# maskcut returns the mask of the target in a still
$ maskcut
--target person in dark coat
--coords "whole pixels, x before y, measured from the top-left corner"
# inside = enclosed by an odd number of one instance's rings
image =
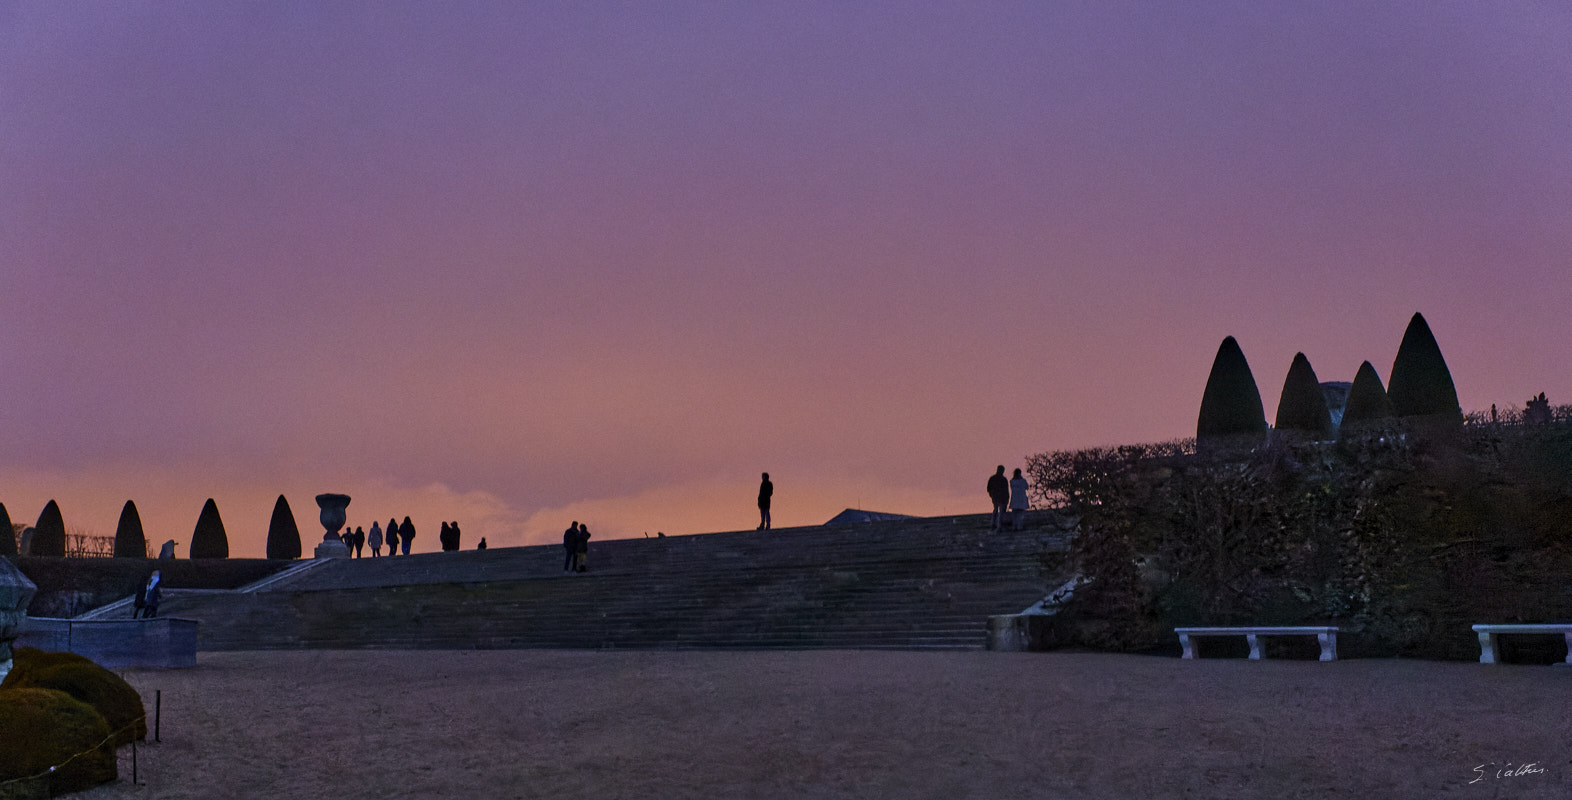
[[[386,529],[386,541],[389,551],[389,556],[394,556],[398,555],[399,539],[398,525],[396,519],[391,519]]]
[[[576,542],[574,563],[577,572],[583,573],[587,571],[587,564],[588,542],[591,536],[586,525],[581,525],[579,531]]]
[[[372,528],[368,535],[368,544],[373,553],[373,557],[380,557],[381,553],[381,549],[384,543],[384,536],[379,523],[374,520]]]
[[[1009,481],[1005,476],[1005,469],[1004,465],[999,465],[994,475],[990,477],[987,483],[987,491],[990,497],[992,505],[992,516],[989,530],[996,532],[1001,530],[1003,521],[1008,508],[1010,493]]]
[[[158,606],[161,600],[161,574],[160,570],[154,570],[138,593],[143,618],[156,618]]]
[[[457,521],[450,522],[450,532],[453,545],[453,550],[457,551],[461,549],[461,532]]]
[[[452,540],[450,527],[446,521],[442,521],[439,534],[439,541],[442,552],[447,552],[456,549],[452,545]]]
[[[773,491],[773,485],[769,478],[769,473],[762,473],[762,480],[759,491],[758,500],[758,506],[761,516],[761,522],[756,530],[770,530],[770,510]]]
[[[412,546],[412,542],[416,535],[415,528],[409,516],[406,516],[400,525],[400,538],[404,555],[409,555]]]
[[[579,524],[577,521],[573,521],[569,529],[565,530],[563,540],[563,545],[565,553],[564,571],[570,571],[573,569],[578,540]]]
[[[363,527],[357,526],[352,537],[352,546],[354,551],[354,555],[357,559],[362,557],[362,551],[366,542],[366,534]]]
[[[476,548],[478,550],[487,550],[487,543],[485,537],[482,537],[479,541]]]

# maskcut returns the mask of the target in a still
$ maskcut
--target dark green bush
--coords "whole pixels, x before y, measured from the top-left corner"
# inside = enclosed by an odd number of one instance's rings
[[[1406,329],[1390,374],[1388,393],[1395,415],[1401,417],[1428,417],[1461,422],[1462,415],[1454,382],[1440,349],[1427,323],[1420,313],[1415,313]]]
[[[65,557],[65,532],[62,515],[56,502],[52,499],[47,504],[38,518],[30,545],[29,556]]]
[[[1228,336],[1220,344],[1204,391],[1197,424],[1197,440],[1214,441],[1235,438],[1253,438],[1261,436],[1266,429],[1264,411],[1257,385],[1246,359],[1234,337]]]
[[[116,779],[118,773],[114,746],[107,741],[109,725],[94,708],[64,692],[40,688],[0,689],[0,781],[43,775],[49,796],[83,790]],[[60,767],[51,774],[50,767]]]
[[[225,529],[214,500],[210,497],[203,506],[194,530],[188,553],[191,559],[220,559],[229,557],[229,547]]]
[[[17,648],[15,652],[13,669],[0,685],[0,689],[34,688],[61,691],[93,707],[109,725],[109,731],[115,733],[112,743],[117,745],[130,743],[134,739],[144,739],[146,734],[145,710],[139,693],[120,677],[84,657],[69,653],[47,653],[31,648]]]
[[[295,518],[285,496],[280,494],[275,504],[269,526],[266,543],[266,556],[270,559],[278,559],[291,560],[300,558],[302,551],[301,541]]]
[[[1292,431],[1311,435],[1316,438],[1328,438],[1331,431],[1331,420],[1325,398],[1318,379],[1306,356],[1302,352],[1296,354],[1284,382],[1277,410],[1275,429],[1282,431]]]
[[[133,501],[128,500],[124,506],[117,525],[114,543],[114,556],[126,558],[143,558],[147,556],[144,532],[138,511]]]
[[[1357,425],[1393,417],[1392,404],[1374,368],[1368,360],[1360,365],[1350,390],[1342,419],[1341,426]]]

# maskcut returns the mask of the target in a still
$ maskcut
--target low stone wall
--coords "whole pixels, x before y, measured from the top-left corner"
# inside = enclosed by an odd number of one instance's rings
[[[233,589],[264,578],[298,562],[280,560],[250,559],[163,560],[134,558],[67,558],[26,557],[14,559],[18,568],[37,585],[37,592],[28,608],[28,613],[35,617],[71,617],[131,595],[155,569],[161,570],[163,589]]]
[[[107,668],[139,667],[170,668],[188,668],[196,666],[198,622],[194,620],[170,617],[150,619],[94,620],[78,621],[62,619],[28,617],[24,621],[21,634],[15,642],[16,647],[31,647],[50,652],[72,652],[86,657]]]

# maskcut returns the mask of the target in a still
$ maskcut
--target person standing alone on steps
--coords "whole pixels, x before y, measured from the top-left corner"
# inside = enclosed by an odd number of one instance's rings
[[[999,465],[994,475],[990,477],[987,483],[987,491],[992,503],[992,515],[990,525],[990,531],[1001,531],[1004,515],[1008,506],[1010,495],[1010,488],[1009,483],[1005,476],[1005,469],[1004,465]]]
[[[758,505],[761,516],[761,522],[756,530],[770,530],[770,509],[773,492],[773,485],[769,478],[769,473],[762,473],[762,480],[758,497]]]

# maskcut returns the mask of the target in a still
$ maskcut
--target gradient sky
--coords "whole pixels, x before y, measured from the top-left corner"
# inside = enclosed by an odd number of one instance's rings
[[[496,546],[554,540],[576,518],[602,538],[752,527],[758,472],[775,478],[777,524],[819,524],[846,506],[922,514],[984,512],[986,475],[1033,452],[1189,436],[1218,341],[1238,337],[1272,413],[1293,353],[1305,351],[1322,380],[1348,380],[1367,358],[1385,381],[1409,315],[1424,312],[1449,362],[1465,410],[1572,398],[1572,5],[1556,2],[856,3],[0,2],[0,501],[23,523],[57,497],[69,527],[109,535],[125,499],[136,499],[151,540],[187,542],[204,499],[217,499],[235,555],[260,555],[273,498],[288,495],[309,548],[317,533],[315,493],[349,493],[351,525],[412,514],[428,551],[444,518]]]

